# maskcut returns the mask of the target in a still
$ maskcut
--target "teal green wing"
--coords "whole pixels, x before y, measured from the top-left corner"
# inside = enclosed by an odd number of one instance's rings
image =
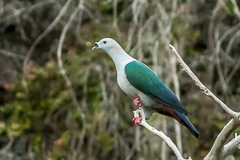
[[[139,90],[153,99],[166,105],[186,115],[188,115],[188,113],[186,109],[180,102],[176,96],[164,83],[150,68],[141,62],[137,61],[133,61],[129,63],[125,66],[126,79],[127,78],[129,82],[129,83]]]

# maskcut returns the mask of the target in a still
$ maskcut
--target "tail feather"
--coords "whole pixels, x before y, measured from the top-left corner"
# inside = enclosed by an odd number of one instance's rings
[[[199,132],[197,130],[187,118],[184,114],[176,110],[174,110],[175,112],[179,117],[182,121],[185,127],[197,138],[199,137]]]

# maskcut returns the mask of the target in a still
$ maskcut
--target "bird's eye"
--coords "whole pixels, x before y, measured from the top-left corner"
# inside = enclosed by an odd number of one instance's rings
[[[102,42],[105,44],[108,42],[104,41]]]

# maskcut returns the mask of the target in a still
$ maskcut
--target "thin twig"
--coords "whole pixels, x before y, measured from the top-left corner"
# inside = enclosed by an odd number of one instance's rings
[[[4,148],[0,150],[0,155],[8,151],[12,146],[14,141],[14,137],[10,136],[9,138],[9,142]]]
[[[69,20],[65,26],[60,37],[60,38],[57,51],[57,59],[59,68],[61,73],[63,77],[66,82],[67,86],[69,89],[72,96],[73,102],[76,107],[77,105],[77,108],[80,113],[83,119],[85,116],[81,109],[80,110],[80,105],[76,97],[76,95],[72,87],[72,84],[70,80],[66,74],[66,73],[64,69],[63,64],[61,57],[62,59],[62,48],[65,37],[67,32],[69,28],[72,23],[72,22],[76,16],[79,10],[80,8],[81,10],[80,4],[81,4],[80,2],[79,7],[76,8],[72,14]]]
[[[237,2],[235,1],[237,0],[231,0],[232,3],[234,7],[234,12],[239,19],[240,19],[240,13]]]
[[[121,36],[121,34],[117,24],[117,10],[118,0],[113,0],[113,26],[115,29],[118,37],[120,38]]]
[[[67,9],[69,6],[72,0],[68,0],[63,7],[56,18],[54,20],[40,36],[35,40],[30,48],[27,53],[23,63],[23,74],[24,72],[22,79],[22,84],[27,95],[28,95],[28,89],[26,81],[26,69],[25,69],[27,66],[29,60],[36,47],[42,40],[44,38],[48,35],[49,31],[50,33],[54,27],[58,24],[60,20],[67,10]]]
[[[0,50],[0,54],[4,55],[5,56],[14,58],[18,58],[22,60],[26,59],[25,58],[25,56],[17,54],[18,53],[15,53],[1,49]]]
[[[62,17],[66,12],[72,0],[68,0],[63,7],[56,18],[54,20],[41,35],[39,35],[37,39],[34,41],[32,45],[28,51],[26,55],[26,57],[24,61],[24,66],[23,70],[27,64],[29,60],[29,59],[34,51],[36,47],[42,40],[44,38],[48,35],[48,33],[52,31],[52,30],[59,22]]]
[[[180,93],[179,80],[177,75],[176,62],[176,58],[172,55],[171,54],[170,59],[171,66],[172,72],[173,82],[176,95],[180,101]],[[177,145],[181,153],[182,153],[182,146],[181,131],[180,124],[175,120],[174,120],[176,135]]]
[[[86,118],[77,99],[76,95],[73,89],[71,80],[68,77],[63,66],[62,57],[62,49],[66,34],[77,14],[79,10],[83,10],[82,9],[83,0],[79,0],[78,8],[77,6],[74,11],[71,15],[70,18],[67,23],[64,27],[62,32],[60,38],[57,51],[57,59],[59,68],[61,73],[63,77],[66,82],[68,88],[72,97],[73,103],[77,108],[77,109],[80,114],[82,119],[82,123],[83,127],[82,126],[81,136],[77,146],[76,150],[73,155],[72,159],[76,159],[77,153],[81,153],[81,148],[83,144],[84,137],[86,132],[85,123],[86,125],[85,118]]]
[[[229,74],[227,78],[226,79],[226,83],[229,84],[233,77],[235,73],[236,73],[240,66],[240,57],[234,66],[232,70]]]
[[[3,8],[4,10],[3,4],[4,6],[3,1],[4,0],[0,0],[0,17],[3,13],[4,11]]]

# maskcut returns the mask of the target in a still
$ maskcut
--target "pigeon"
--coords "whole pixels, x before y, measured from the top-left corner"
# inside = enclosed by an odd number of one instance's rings
[[[114,39],[108,38],[104,38],[99,41],[100,42],[96,42],[92,50],[101,49],[105,51],[110,56],[114,63],[116,68],[117,74],[117,82],[119,86],[126,94],[134,99],[133,102],[137,107],[142,107],[145,115],[145,119],[148,120],[151,118],[154,112],[176,119],[178,122],[184,126],[197,138],[199,137],[199,133],[197,130],[187,118],[188,112],[168,86],[166,86],[162,79],[160,79],[158,75],[151,70],[148,66],[132,57],[124,51],[124,50]],[[138,126],[143,119],[140,117],[136,117],[133,120]]]

